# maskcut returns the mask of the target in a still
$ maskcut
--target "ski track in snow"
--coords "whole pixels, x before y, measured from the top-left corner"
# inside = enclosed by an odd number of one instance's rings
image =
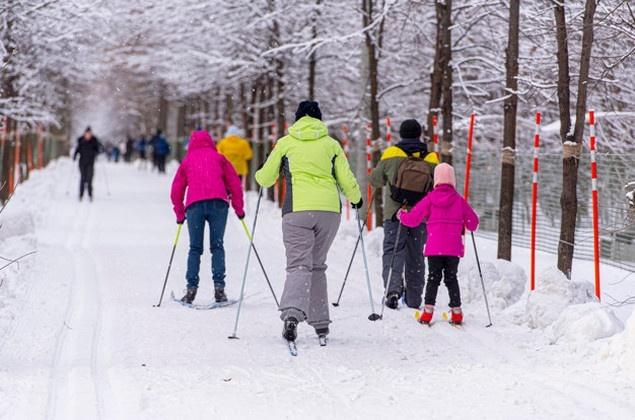
[[[22,294],[23,310],[10,324],[0,326],[8,338],[0,343],[0,397],[11,404],[0,403],[0,419],[166,419],[187,417],[197,419],[261,418],[372,419],[392,418],[583,419],[587,418],[630,419],[635,411],[635,394],[629,378],[588,359],[585,348],[572,355],[568,346],[548,346],[540,333],[512,324],[495,311],[493,328],[484,328],[486,317],[481,301],[465,305],[466,324],[459,330],[438,319],[431,329],[414,322],[411,309],[386,310],[384,321],[368,322],[369,309],[362,262],[358,253],[339,308],[330,307],[333,322],[328,346],[321,348],[310,326],[299,325],[298,357],[291,357],[280,335],[282,325],[257,262],[252,258],[237,340],[229,340],[237,306],[204,311],[189,310],[169,300],[170,289],[178,294],[184,286],[188,236],[185,228],[179,243],[162,308],[152,308],[160,292],[175,228],[168,198],[170,178],[123,165],[101,164],[97,164],[95,203],[81,202],[56,190],[44,223],[37,225],[39,246],[36,266]],[[256,234],[256,243],[276,292],[280,297],[284,278],[284,250],[281,242],[279,209],[264,204]],[[227,289],[230,297],[238,297],[247,247],[244,233],[231,211],[225,239],[228,266]],[[331,298],[336,297],[355,241],[355,225],[344,221],[329,257],[329,289]],[[375,300],[381,299],[379,236],[370,236],[367,242]],[[211,301],[213,292],[207,251],[201,263],[200,302]],[[68,174],[68,164],[46,170],[59,179]],[[448,294],[442,286],[439,293],[438,318]],[[255,206],[255,193],[248,198],[248,220]],[[113,196],[105,195],[104,176],[108,175]]]

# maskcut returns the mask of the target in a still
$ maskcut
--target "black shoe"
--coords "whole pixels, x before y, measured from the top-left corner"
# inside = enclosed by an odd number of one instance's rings
[[[227,302],[228,300],[223,288],[217,288],[216,287],[214,296],[217,303]]]
[[[387,307],[391,309],[397,309],[399,304],[399,294],[397,293],[391,293],[387,296],[385,304],[386,306]]]
[[[329,333],[330,332],[328,327],[325,327],[321,328],[316,328],[316,334],[321,338],[326,337]]]
[[[283,330],[282,335],[285,340],[290,341],[295,341],[297,337],[297,326],[298,322],[296,318],[292,317],[288,317],[284,322]]]
[[[192,304],[196,296],[197,292],[197,288],[192,288],[188,287],[185,295],[181,298],[181,302],[182,302],[186,304]]]

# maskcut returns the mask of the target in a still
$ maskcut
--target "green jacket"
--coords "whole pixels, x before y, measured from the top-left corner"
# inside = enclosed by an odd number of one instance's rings
[[[361,200],[360,188],[351,170],[340,144],[329,136],[326,125],[320,120],[304,116],[288,129],[290,134],[279,139],[264,165],[254,176],[258,184],[266,188],[271,187],[282,173],[286,181],[286,193],[283,214],[302,211],[318,211],[341,212],[340,190],[352,204]]]
[[[380,161],[370,174],[369,178],[369,182],[374,189],[380,188],[385,186],[389,187],[383,189],[384,216],[384,220],[390,220],[396,214],[401,204],[392,199],[390,187],[397,174],[400,165],[408,155],[403,150],[396,146],[391,146],[384,151]],[[433,166],[439,163],[436,153],[428,153],[423,160]]]

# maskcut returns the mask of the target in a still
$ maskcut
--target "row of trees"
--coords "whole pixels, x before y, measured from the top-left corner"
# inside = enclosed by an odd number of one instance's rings
[[[432,137],[432,117],[438,116],[443,160],[450,161],[467,125],[466,119],[473,110],[479,114],[478,148],[502,156],[500,207],[499,258],[511,259],[511,222],[514,187],[514,155],[529,150],[534,111],[543,111],[544,121],[560,121],[560,137],[545,138],[547,151],[563,154],[562,229],[558,265],[563,272],[570,273],[575,229],[577,164],[583,138],[584,112],[591,106],[604,111],[630,112],[635,102],[633,58],[635,51],[635,13],[627,0],[540,0],[536,1],[504,0],[311,0],[183,0],[177,3],[154,0],[77,0],[68,3],[43,0],[6,0],[0,8],[1,28],[0,113],[15,121],[57,123],[68,129],[88,111],[109,117],[104,126],[117,135],[133,134],[157,126],[166,128],[173,117],[182,128],[203,124],[214,130],[231,121],[243,127],[252,140],[262,139],[268,126],[282,134],[298,101],[312,97],[321,103],[327,123],[337,132],[341,124],[348,124],[359,179],[365,179],[364,139],[367,126],[376,147],[372,158],[379,159],[384,117],[389,114],[395,122],[414,117],[426,123],[428,140]],[[632,150],[633,122],[624,116],[600,120],[604,150],[623,152]],[[381,202],[376,200],[375,209],[381,225]],[[179,109],[174,115],[167,111],[172,107]]]

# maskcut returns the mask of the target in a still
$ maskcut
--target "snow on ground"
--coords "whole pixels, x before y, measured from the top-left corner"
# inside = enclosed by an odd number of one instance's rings
[[[319,419],[444,418],[530,419],[594,418],[613,419],[631,418],[635,412],[635,318],[632,306],[610,309],[582,298],[562,297],[563,284],[553,275],[554,255],[538,254],[538,288],[555,307],[546,324],[532,329],[527,315],[541,299],[525,293],[528,251],[515,248],[513,258],[520,266],[494,260],[496,243],[477,237],[495,325],[484,329],[487,319],[471,246],[461,265],[460,275],[465,299],[466,326],[461,330],[439,321],[431,329],[414,323],[412,310],[386,311],[385,320],[373,323],[366,320],[370,310],[360,257],[356,259],[340,308],[332,308],[332,334],[328,347],[320,348],[310,327],[300,326],[297,358],[290,357],[280,336],[281,322],[259,267],[252,258],[238,340],[229,340],[237,307],[198,312],[167,301],[156,308],[176,228],[168,197],[170,178],[129,166],[99,163],[96,170],[96,199],[94,203],[76,201],[74,167],[68,160],[60,160],[22,186],[1,218],[0,254],[9,258],[37,248],[37,254],[0,273],[0,419],[137,419],[314,418]],[[268,203],[263,209],[255,240],[277,294],[281,294],[284,276],[284,252],[280,237],[280,211]],[[231,217],[227,227],[228,293],[238,296],[247,248],[246,237],[235,217]],[[330,297],[336,299],[356,237],[355,224],[343,223],[329,258]],[[603,266],[604,291],[617,299],[635,295],[634,280],[623,270]],[[374,297],[378,303],[381,295],[380,266],[381,230],[374,231],[368,239]],[[188,240],[185,231],[177,250],[167,290],[182,293]],[[591,263],[577,261],[573,269],[577,284],[592,279]],[[212,300],[211,273],[203,270],[199,302]],[[248,219],[254,215],[255,195],[249,197]],[[440,310],[448,295],[442,286],[439,297]]]

